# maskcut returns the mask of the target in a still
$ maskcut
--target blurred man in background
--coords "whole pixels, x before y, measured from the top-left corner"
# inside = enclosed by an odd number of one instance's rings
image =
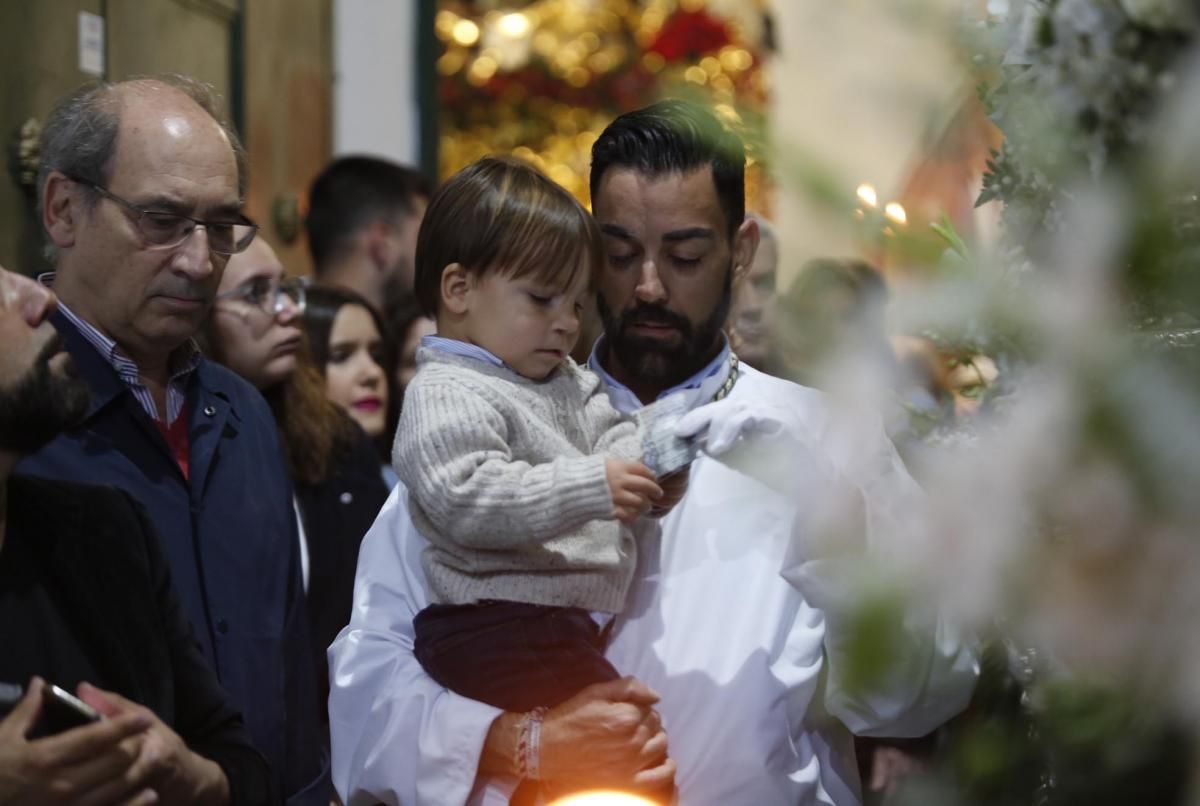
[[[762,371],[767,371],[773,351],[772,332],[773,311],[776,294],[776,281],[779,253],[777,237],[774,226],[764,217],[751,211],[746,217],[757,222],[760,235],[759,245],[752,266],[735,286],[733,303],[726,329],[732,349],[744,363]]]
[[[359,293],[379,312],[385,314],[412,291],[416,236],[432,190],[427,180],[415,169],[370,156],[349,156],[334,160],[314,180],[309,191],[309,209],[305,223],[317,283],[344,287]]]

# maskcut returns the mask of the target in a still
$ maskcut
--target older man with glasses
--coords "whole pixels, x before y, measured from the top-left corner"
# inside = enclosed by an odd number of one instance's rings
[[[248,248],[257,229],[241,212],[246,178],[243,152],[232,129],[221,120],[208,89],[181,76],[88,85],[63,101],[52,113],[43,132],[38,208],[57,270],[48,278],[61,302],[54,319],[92,396],[85,420],[22,463],[22,473],[118,486],[142,501],[158,531],[198,647],[245,718],[250,737],[267,758],[289,803],[329,803],[329,778],[309,651],[291,490],[270,409],[252,386],[200,354],[193,337],[210,311],[228,257]]]

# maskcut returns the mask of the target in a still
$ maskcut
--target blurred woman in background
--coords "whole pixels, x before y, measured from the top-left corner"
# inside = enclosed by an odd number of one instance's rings
[[[382,476],[390,489],[397,481],[391,466],[391,446],[400,406],[391,380],[394,351],[379,316],[363,297],[346,289],[330,287],[314,287],[309,289],[303,322],[316,366],[324,377],[324,386],[327,397],[355,420],[375,443]]]
[[[374,445],[356,423],[326,398],[324,381],[310,360],[300,320],[306,304],[306,286],[298,279],[284,279],[284,268],[268,244],[260,237],[244,252],[229,258],[212,312],[201,336],[206,352],[258,388],[273,410],[294,491],[300,537],[302,571],[307,598],[314,664],[323,702],[328,693],[328,670],[324,651],[349,619],[359,545],[385,500],[388,492],[380,477]]]

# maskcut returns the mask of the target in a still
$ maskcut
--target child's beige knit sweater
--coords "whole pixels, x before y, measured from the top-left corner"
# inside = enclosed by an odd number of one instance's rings
[[[612,407],[596,375],[567,359],[547,380],[539,382],[479,360],[423,347],[417,354],[418,372],[406,391],[393,454],[395,469],[408,489],[412,521],[431,544],[422,559],[433,602],[459,605],[492,599],[616,612],[622,609],[637,557],[632,532],[612,518],[614,509],[604,467],[606,458],[641,459],[643,449],[634,424],[623,420]]]

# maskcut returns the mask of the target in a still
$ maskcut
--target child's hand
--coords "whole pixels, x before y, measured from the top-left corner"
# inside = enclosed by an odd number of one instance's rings
[[[606,459],[607,479],[614,503],[614,517],[624,523],[631,523],[650,507],[651,503],[662,497],[663,492],[657,483],[651,470],[642,463],[619,459]]]

